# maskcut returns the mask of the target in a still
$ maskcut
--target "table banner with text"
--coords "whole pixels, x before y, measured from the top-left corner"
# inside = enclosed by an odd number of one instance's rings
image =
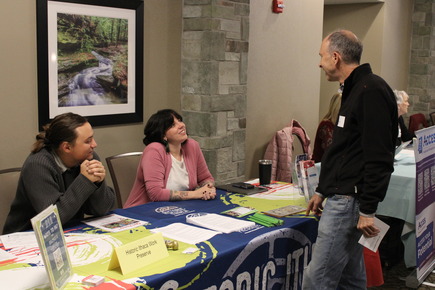
[[[416,162],[416,186],[415,190],[416,198],[416,242],[417,280],[429,270],[433,268],[435,263],[434,234],[435,210],[435,126],[427,128],[423,129],[416,132],[417,141],[414,145],[414,149]]]

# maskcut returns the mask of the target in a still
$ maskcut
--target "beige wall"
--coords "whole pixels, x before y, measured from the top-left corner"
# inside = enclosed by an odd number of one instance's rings
[[[363,4],[329,5],[325,6],[324,19],[323,36],[338,28],[350,29],[363,41],[364,49],[361,63],[367,62],[371,64],[374,73],[380,75],[389,83],[392,88],[398,88],[407,89],[408,80],[410,47],[411,32],[412,0],[385,0],[385,2],[376,4]],[[338,84],[327,81],[322,73],[321,82],[319,120],[326,114],[331,96],[337,92]]]
[[[0,1],[0,31],[2,47],[0,57],[0,119],[0,130],[2,138],[0,142],[0,169],[21,166],[26,157],[38,131],[37,84],[36,1],[24,0]],[[169,0],[145,0],[144,12],[144,121],[156,110],[169,107],[180,111],[180,77],[181,1]],[[98,145],[97,151],[102,158],[116,154],[131,151],[142,151],[143,123],[135,124],[100,127],[94,128],[96,138]]]
[[[318,62],[318,51],[322,37],[323,7],[323,0],[309,1],[286,1],[283,14],[271,14],[271,1],[251,1],[248,76],[247,127],[246,134],[246,178],[258,177],[257,163],[262,157],[268,142],[276,131],[282,128],[293,119],[300,121],[302,125],[308,129],[308,133],[313,139],[318,122],[317,114],[319,106],[319,94],[320,84]]]
[[[276,130],[280,129],[294,118],[301,122],[313,140],[318,121],[336,88],[338,84],[326,82],[318,66],[318,50],[324,34],[338,27],[352,29],[363,39],[365,47],[363,61],[371,62],[375,72],[382,75],[392,86],[406,89],[407,83],[409,48],[410,20],[412,0],[386,0],[384,4],[361,4],[325,6],[324,12],[323,0],[287,1],[283,14],[271,14],[270,1],[251,1],[250,34],[248,76],[248,108],[246,139],[246,174],[248,178],[257,176],[257,160],[263,156],[266,145]],[[28,153],[38,129],[37,100],[37,85],[36,8],[35,1],[25,0],[0,1],[0,32],[2,43],[0,58],[0,131],[2,138],[0,145],[0,169],[21,166]],[[167,107],[180,110],[180,50],[182,1],[170,0],[146,0],[144,15],[144,52],[145,56],[144,83],[144,121],[156,110]],[[95,128],[95,136],[99,144],[98,153],[103,157],[123,152],[142,150],[143,123]],[[323,12],[326,18],[323,24]]]
[[[385,0],[384,32],[382,42],[382,65],[380,73],[393,89],[407,90],[409,78],[410,54],[411,46],[412,24],[413,0],[404,0],[400,1],[394,0]]]

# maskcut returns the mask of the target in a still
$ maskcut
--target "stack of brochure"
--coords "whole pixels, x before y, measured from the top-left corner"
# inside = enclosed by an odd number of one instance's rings
[[[199,226],[224,233],[229,233],[253,227],[255,226],[255,222],[238,219],[217,214],[211,214],[207,213],[205,214],[191,214],[186,217],[186,222]]]
[[[303,188],[302,188],[307,202],[308,201],[309,201],[314,194],[318,184],[318,176],[317,169],[313,160],[307,160],[303,161],[300,161],[300,164],[301,176]]]
[[[317,169],[313,160],[308,160],[307,154],[303,154],[296,156],[293,176],[293,183],[296,184],[301,188],[307,202],[309,201],[314,194],[318,184],[318,176]]]
[[[161,232],[164,237],[182,242],[189,244],[196,244],[210,239],[219,233],[218,232],[193,226],[180,223],[174,223],[167,226],[153,229],[150,230],[151,232],[156,233]]]

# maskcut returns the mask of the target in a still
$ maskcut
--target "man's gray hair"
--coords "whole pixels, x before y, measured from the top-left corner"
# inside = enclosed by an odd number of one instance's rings
[[[360,64],[361,57],[363,49],[363,45],[361,41],[357,37],[356,35],[351,32],[347,30],[338,30],[328,35],[327,39],[329,42],[329,53],[338,52],[342,56],[342,60],[347,64]]]

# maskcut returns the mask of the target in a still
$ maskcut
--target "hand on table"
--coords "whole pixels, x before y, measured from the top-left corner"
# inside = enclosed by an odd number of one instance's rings
[[[209,183],[208,183],[196,190],[199,191],[200,195],[200,197],[202,193],[202,195],[201,199],[205,200],[214,199],[216,196],[216,189],[213,184]]]

